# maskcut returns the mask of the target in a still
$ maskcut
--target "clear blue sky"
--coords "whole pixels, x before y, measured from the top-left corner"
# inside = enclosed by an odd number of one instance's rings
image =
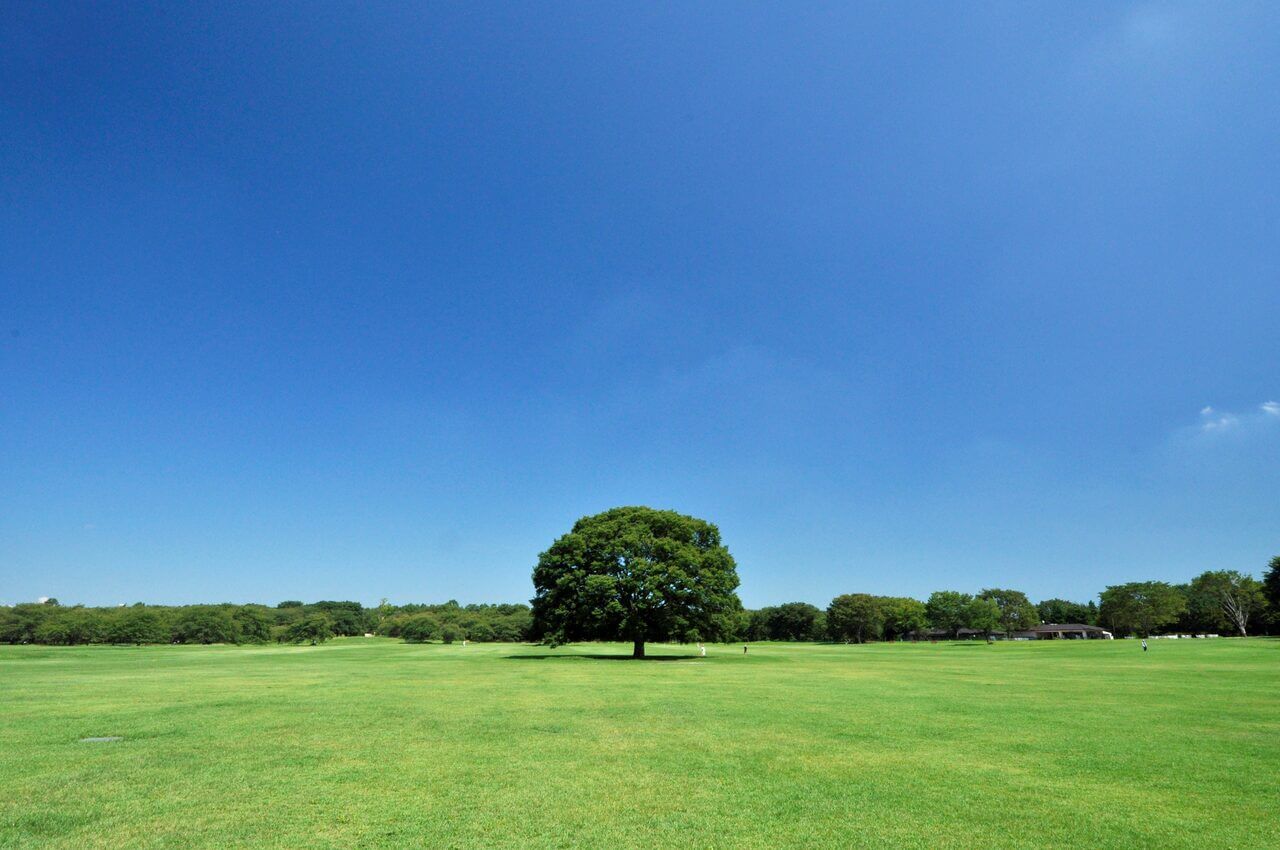
[[[514,601],[528,599],[536,555],[579,516],[624,503],[668,507],[716,521],[738,562],[748,606],[860,591],[900,594],[996,586],[1085,600],[1111,582],[1187,578],[1209,567],[1260,571],[1280,549],[1280,394],[1280,4],[763,4],[5,3],[0,14],[0,602],[51,596],[94,604],[303,599]]]

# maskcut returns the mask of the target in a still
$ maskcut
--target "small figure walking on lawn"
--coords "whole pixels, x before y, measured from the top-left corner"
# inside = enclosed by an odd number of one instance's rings
[[[1142,649],[1144,652],[1148,651],[1148,646],[1146,638],[1142,638],[1141,642]]]
[[[746,655],[748,650],[748,647],[744,645],[743,651],[744,649],[744,655]]]

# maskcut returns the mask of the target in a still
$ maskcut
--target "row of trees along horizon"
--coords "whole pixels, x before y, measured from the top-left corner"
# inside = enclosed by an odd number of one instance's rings
[[[353,601],[283,602],[272,608],[261,605],[135,606],[115,608],[63,607],[54,600],[0,609],[0,642],[53,644],[236,643],[275,641],[318,644],[331,637],[377,634],[409,641],[540,641],[550,645],[597,640],[632,641],[634,657],[643,657],[645,643],[788,640],[860,642],[941,636],[1013,634],[1046,622],[1103,625],[1120,635],[1149,635],[1166,630],[1247,634],[1249,629],[1280,627],[1280,555],[1271,561],[1264,583],[1237,571],[1207,571],[1183,586],[1156,581],[1112,585],[1099,595],[1100,604],[1051,599],[1033,605],[1022,590],[986,588],[976,595],[952,590],[935,591],[927,600],[856,593],[837,596],[824,610],[801,601],[753,610],[744,609],[738,596],[737,566],[714,524],[692,516],[645,506],[623,506],[581,518],[540,555],[532,573],[535,595],[530,604],[390,605],[385,599],[374,609]]]
[[[1076,623],[1106,627],[1118,636],[1173,633],[1280,634],[1280,555],[1271,561],[1263,582],[1236,571],[1207,571],[1184,585],[1153,581],[1111,585],[1099,595],[1100,603],[1050,599],[1032,603],[1023,591],[989,588],[974,594],[947,590],[934,592],[927,600],[856,593],[836,596],[825,609],[803,601],[736,611],[722,640],[736,642],[782,641],[845,642],[926,639],[931,631],[955,638],[962,631],[1008,635],[1044,623]],[[527,604],[421,604],[365,606],[358,601],[282,602],[273,607],[253,603],[173,606],[143,604],[114,607],[65,606],[52,599],[0,608],[0,642],[60,645],[105,644],[319,643],[335,636],[379,635],[414,642],[515,642],[543,640]],[[703,638],[688,634],[689,643]]]

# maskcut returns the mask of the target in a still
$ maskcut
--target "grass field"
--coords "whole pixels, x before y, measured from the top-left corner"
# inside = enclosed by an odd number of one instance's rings
[[[406,645],[380,639],[346,639],[320,647],[0,647],[0,847],[867,847],[1259,848],[1280,846],[1280,640],[1156,641],[1144,656],[1135,641],[845,646],[779,645],[712,647],[706,659],[632,661],[585,657],[631,651],[629,646],[536,647],[509,645]],[[688,647],[650,647],[654,655],[689,655]],[[123,736],[116,743],[80,743],[87,736]]]

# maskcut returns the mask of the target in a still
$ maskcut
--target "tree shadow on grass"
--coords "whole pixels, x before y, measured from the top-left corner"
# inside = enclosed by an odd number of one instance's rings
[[[622,654],[536,654],[508,655],[503,657],[510,660],[573,660],[577,659],[648,662],[667,662],[699,660],[700,656],[694,655],[671,656],[667,655],[649,655],[639,658]]]

